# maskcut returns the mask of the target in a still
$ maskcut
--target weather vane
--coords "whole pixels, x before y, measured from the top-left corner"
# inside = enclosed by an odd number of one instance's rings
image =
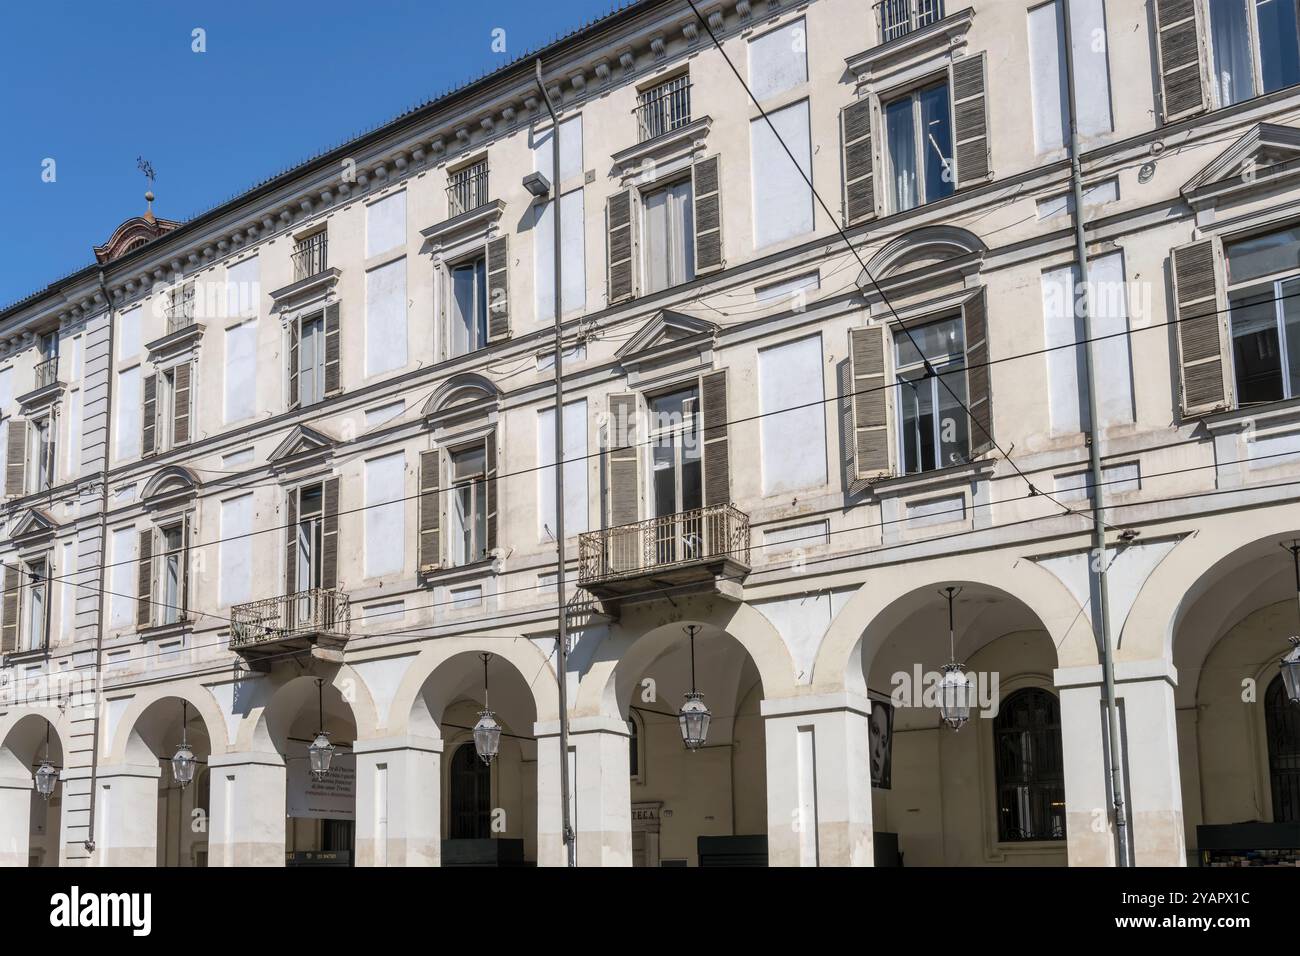
[[[154,199],[152,188],[155,178],[155,171],[151,163],[142,156],[137,156],[137,168],[147,177],[148,187],[145,195],[148,205],[148,211],[151,213],[152,202]]]

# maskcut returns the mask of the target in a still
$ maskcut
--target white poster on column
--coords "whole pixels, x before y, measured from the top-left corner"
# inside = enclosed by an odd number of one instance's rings
[[[355,820],[355,754],[340,747],[335,750],[329,774],[318,780],[310,773],[309,741],[290,741],[286,755],[287,771],[287,816],[299,818]]]

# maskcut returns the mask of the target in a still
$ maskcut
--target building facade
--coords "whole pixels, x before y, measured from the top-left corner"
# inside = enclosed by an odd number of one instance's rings
[[[325,858],[365,865],[564,864],[560,761],[567,759],[578,864],[1114,865],[1117,853],[1091,567],[1107,563],[1130,849],[1136,864],[1185,864],[1198,847],[1198,826],[1300,821],[1300,720],[1276,676],[1297,614],[1291,557],[1277,545],[1300,535],[1300,312],[1300,43],[1293,5],[1199,0],[1070,0],[1099,423],[1089,423],[1075,252],[1062,4],[974,0],[729,0],[700,4],[642,0],[539,51],[546,85],[560,111],[558,171],[530,55],[181,225],[148,215],[125,222],[87,268],[0,312],[0,449],[4,454],[0,859],[11,865],[273,865]],[[977,714],[953,732],[922,689],[955,656],[981,690]],[[1087,435],[1101,444],[1109,548],[1092,553]],[[555,645],[559,604],[569,616],[568,755],[561,755]],[[564,448],[554,447],[555,257],[564,329]],[[712,711],[705,745],[684,749],[677,710],[691,691]],[[475,756],[472,729],[488,704],[504,730],[491,765]],[[556,458],[563,460],[566,595],[556,589]],[[321,730],[335,746],[332,774],[313,781],[308,747]],[[61,776],[48,801],[33,791],[33,770],[48,758]],[[199,760],[193,783],[177,783],[171,757],[184,744]],[[536,198],[524,180],[537,172],[551,188]]]

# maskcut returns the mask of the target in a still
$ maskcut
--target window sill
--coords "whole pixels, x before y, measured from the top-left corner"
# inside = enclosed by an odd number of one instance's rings
[[[11,652],[4,655],[3,660],[4,666],[15,666],[45,660],[49,655],[49,648],[39,648]]]
[[[996,466],[996,459],[983,458],[940,469],[892,477],[871,483],[868,488],[877,499],[904,497],[916,493],[947,489],[972,483],[990,477]]]
[[[156,363],[163,361],[184,351],[187,347],[191,347],[201,339],[205,326],[197,320],[189,325],[149,342],[145,346],[150,361]]]
[[[333,285],[341,275],[341,270],[335,267],[331,267],[320,273],[297,281],[270,293],[272,300],[279,304],[305,297],[310,293],[321,290]]]
[[[175,623],[153,625],[140,629],[139,634],[140,639],[146,641],[155,641],[185,635],[191,631],[193,622],[187,618]]]
[[[451,567],[433,566],[419,569],[419,580],[427,586],[456,584],[485,577],[489,573],[496,574],[496,557],[487,557],[474,562]]]
[[[17,403],[24,414],[29,414],[33,411],[45,408],[53,404],[63,393],[65,385],[62,381],[57,380],[40,388],[32,390],[18,397]]]
[[[1243,430],[1249,427],[1264,424],[1271,426],[1300,423],[1300,398],[1243,406],[1216,412],[1212,412],[1200,417],[1210,434],[1219,434]]]

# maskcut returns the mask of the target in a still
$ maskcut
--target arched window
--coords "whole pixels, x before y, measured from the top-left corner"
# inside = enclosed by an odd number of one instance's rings
[[[1300,707],[1288,700],[1280,674],[1269,685],[1265,698],[1265,717],[1274,822],[1300,823]]]
[[[472,743],[465,743],[455,750],[450,767],[450,816],[449,837],[453,839],[485,839],[490,837],[491,803],[490,767],[479,758]]]
[[[1009,695],[1003,702],[994,723],[995,752],[999,839],[1003,841],[1028,841],[1061,840],[1065,839],[1065,806],[1060,712],[1057,698],[1050,692],[1037,688],[1028,688]]]

